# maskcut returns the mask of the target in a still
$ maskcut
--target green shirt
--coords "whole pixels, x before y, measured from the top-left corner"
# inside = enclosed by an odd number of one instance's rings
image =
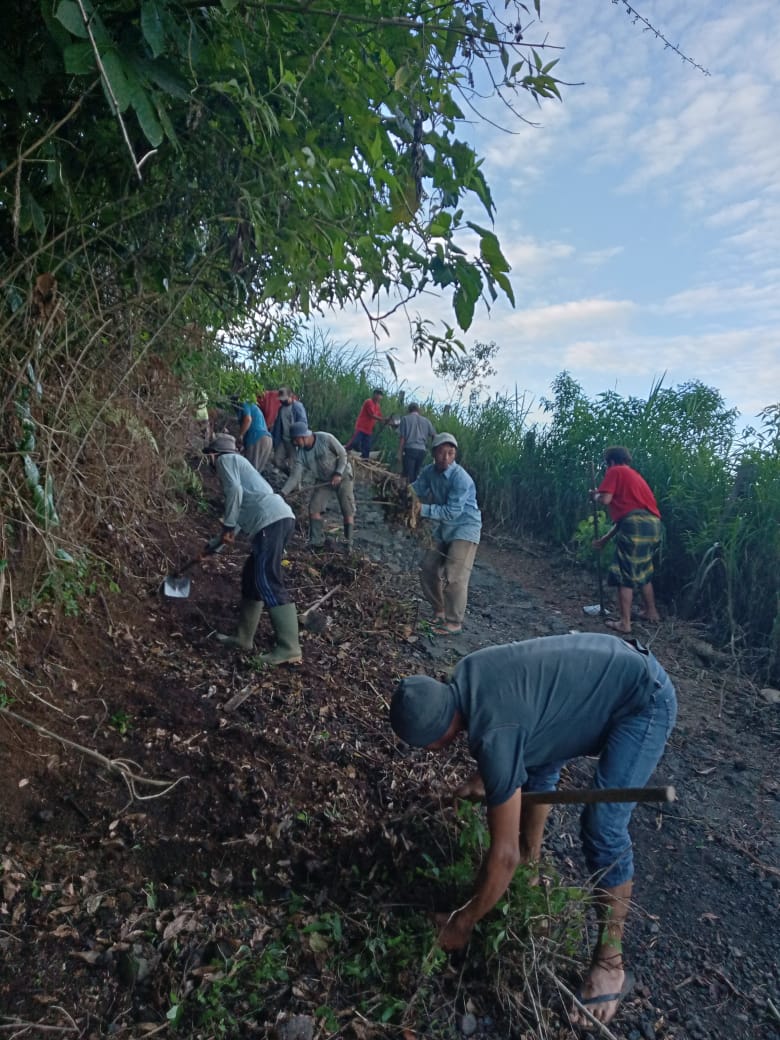
[[[456,667],[451,684],[468,733],[469,745],[485,785],[487,806],[502,805],[527,781],[528,769],[600,752],[611,728],[621,719],[641,711],[648,702],[654,686],[655,666],[650,654],[610,635],[584,633],[540,638],[481,649],[464,657]]]

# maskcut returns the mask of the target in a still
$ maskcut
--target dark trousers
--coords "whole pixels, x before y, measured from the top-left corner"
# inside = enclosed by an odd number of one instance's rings
[[[411,449],[405,448],[403,452],[403,475],[407,481],[411,483],[415,481],[419,475],[426,453],[426,449]]]
[[[264,602],[268,609],[291,602],[291,598],[284,585],[282,562],[285,545],[295,529],[295,520],[291,518],[284,518],[265,527],[254,536],[250,554],[245,563],[242,573],[242,598]]]

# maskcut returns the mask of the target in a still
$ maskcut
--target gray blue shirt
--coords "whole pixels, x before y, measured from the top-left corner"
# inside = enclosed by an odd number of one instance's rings
[[[216,466],[225,497],[224,527],[243,531],[251,538],[264,528],[281,519],[294,518],[293,510],[272,488],[245,457],[237,453],[226,453],[217,455]]]
[[[437,471],[434,464],[426,466],[411,487],[422,503],[421,517],[434,521],[433,536],[437,541],[447,543],[457,540],[462,540],[479,544],[481,533],[481,513],[478,507],[475,484],[470,475],[458,463],[454,462],[442,472]]]
[[[404,442],[404,448],[411,450],[425,450],[429,440],[436,436],[436,431],[429,419],[417,412],[409,412],[400,419],[399,436]]]
[[[317,431],[314,435],[314,443],[310,448],[296,447],[295,461],[290,476],[280,491],[284,496],[300,486],[304,469],[310,472],[317,481],[328,482],[335,474],[347,478],[352,478],[353,472],[345,449],[335,436],[325,431]]]
[[[637,713],[649,702],[657,675],[665,675],[652,655],[608,634],[581,633],[540,638],[481,649],[466,656],[457,666],[450,684],[468,733],[469,746],[484,782],[488,807],[503,804],[527,781],[528,769],[565,761],[575,757],[600,753],[611,728],[621,719]]]

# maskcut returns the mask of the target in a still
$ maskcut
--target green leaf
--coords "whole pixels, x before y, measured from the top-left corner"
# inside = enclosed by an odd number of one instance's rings
[[[502,272],[495,272],[494,275],[495,280],[504,292],[513,307],[515,305],[515,298],[512,285],[506,274]]]
[[[164,137],[163,130],[148,94],[140,85],[133,84],[132,93],[132,104],[144,135],[153,147],[159,147]]]
[[[114,98],[121,113],[126,110],[131,101],[131,91],[126,75],[124,62],[116,50],[112,48],[101,54],[102,64]]]
[[[84,75],[94,71],[96,67],[96,60],[92,46],[89,42],[68,44],[63,51],[66,72],[71,75]]]
[[[61,0],[55,12],[55,18],[73,35],[83,39],[88,39],[88,32],[78,5],[74,0]]]
[[[165,49],[165,37],[162,19],[155,0],[144,0],[141,7],[141,27],[143,35],[151,50],[153,57],[157,58]]]
[[[453,306],[458,324],[462,330],[467,331],[471,324],[473,319],[476,301],[468,287],[462,285],[457,287],[453,295]]]
[[[492,273],[506,272],[511,269],[501,250],[499,241],[496,235],[490,231],[468,222],[468,226],[472,227],[480,236],[480,253],[483,260]]]

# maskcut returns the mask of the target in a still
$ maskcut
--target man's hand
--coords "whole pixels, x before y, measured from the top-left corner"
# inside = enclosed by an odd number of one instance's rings
[[[483,801],[485,797],[485,790],[484,783],[479,773],[475,773],[466,781],[453,790],[453,800],[467,800],[473,802]]]
[[[606,544],[608,540],[605,535],[599,538],[592,540],[591,545],[592,549],[599,551],[603,549]]]
[[[342,475],[338,474],[334,474],[331,480],[331,485],[335,488],[339,487],[342,481]]]
[[[463,911],[456,911],[451,914],[440,913],[434,915],[434,922],[439,930],[437,938],[439,945],[446,951],[451,952],[459,950],[466,946],[470,938],[474,925],[466,919]]]
[[[417,520],[421,516],[422,504],[419,498],[414,494],[412,498],[411,510],[411,514],[413,519]]]

